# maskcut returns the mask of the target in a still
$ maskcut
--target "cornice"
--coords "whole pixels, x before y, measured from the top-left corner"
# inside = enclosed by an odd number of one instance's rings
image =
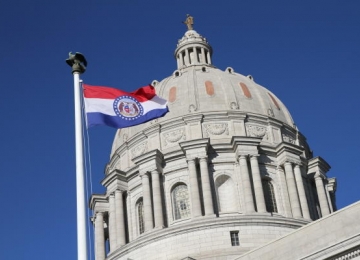
[[[193,122],[201,122],[203,117],[203,115],[201,114],[190,114],[182,117],[183,121],[187,124]]]
[[[140,155],[132,159],[132,160],[136,165],[140,165],[142,164],[153,160],[160,161],[163,159],[163,154],[157,149],[155,149]]]
[[[179,144],[182,150],[185,152],[188,150],[200,148],[205,148],[207,152],[207,150],[210,144],[210,138],[204,138],[200,139],[196,139],[187,141],[180,142]]]
[[[256,146],[257,147],[261,142],[262,138],[254,137],[237,136],[233,136],[231,139],[231,144],[233,148],[234,152],[236,150],[237,146],[242,145],[252,146]]]
[[[300,156],[304,150],[305,149],[297,145],[291,143],[283,142],[282,141],[275,149],[276,151],[279,155],[285,152],[287,152]]]
[[[246,124],[247,122],[252,123],[258,123],[262,125],[267,125],[268,123],[268,118],[267,116],[259,115],[260,114],[247,113]]]
[[[147,137],[155,133],[160,132],[160,131],[161,128],[159,124],[155,124],[157,125],[153,125],[145,129],[144,130],[143,132]]]
[[[161,132],[165,131],[169,129],[176,128],[181,126],[185,126],[185,122],[183,121],[182,117],[178,117],[173,119],[172,119],[162,123],[161,126]]]
[[[90,209],[95,211],[96,204],[101,203],[106,203],[108,202],[105,194],[93,194],[90,198],[89,203],[89,207]]]
[[[273,126],[280,128],[285,124],[281,121],[274,118],[268,117],[267,119],[268,125]]]
[[[335,177],[331,178],[326,179],[328,180],[328,185],[327,183],[328,189],[329,191],[335,193],[337,189],[337,181]]]
[[[107,187],[112,183],[116,181],[120,181],[122,187],[118,187],[124,190],[128,189],[127,188],[127,183],[126,172],[116,169],[114,170],[112,170],[101,182],[101,184],[105,187]]]
[[[315,157],[308,160],[308,173],[314,172],[325,175],[330,169],[331,168],[330,166],[322,157],[318,156],[319,157]]]
[[[235,111],[229,111],[228,114],[228,118],[231,120],[239,120],[244,121],[246,119],[247,115],[245,112]]]
[[[218,121],[222,121],[227,120],[229,119],[228,112],[226,111],[214,111],[210,112],[204,112],[203,114],[204,118],[203,119],[204,122],[211,121],[211,122]]]
[[[163,154],[164,158],[165,161],[167,162],[175,160],[179,160],[177,159],[184,157],[185,159],[185,155],[183,150],[179,149],[177,149],[177,150],[169,152]]]

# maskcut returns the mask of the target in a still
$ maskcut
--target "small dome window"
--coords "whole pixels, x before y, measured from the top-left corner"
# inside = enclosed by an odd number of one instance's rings
[[[173,74],[174,77],[179,77],[181,74],[179,70],[176,70]]]
[[[241,82],[239,84],[245,97],[250,98],[252,97],[250,92],[246,84],[245,84]]]
[[[155,87],[159,82],[160,81],[154,80],[153,80],[151,84],[151,85]]]
[[[252,75],[248,75],[247,78],[248,78],[253,81],[254,81],[254,79]]]
[[[228,67],[227,66],[226,71],[231,74],[234,73],[234,69],[230,67]]]
[[[206,70],[207,72],[206,67],[202,67],[202,72],[206,72]]]

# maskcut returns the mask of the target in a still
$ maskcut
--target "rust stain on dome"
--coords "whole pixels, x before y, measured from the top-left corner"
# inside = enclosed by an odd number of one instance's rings
[[[207,94],[211,96],[214,95],[214,90],[213,83],[210,81],[206,81],[205,84]]]
[[[169,92],[169,96],[168,101],[170,102],[174,102],[176,99],[176,86],[173,87],[172,86]]]
[[[245,84],[241,82],[239,83],[244,95],[248,98],[251,98],[252,97],[250,92],[246,84]]]
[[[272,101],[278,110],[280,110],[280,107],[278,103],[274,97],[268,92],[268,94],[270,97]]]

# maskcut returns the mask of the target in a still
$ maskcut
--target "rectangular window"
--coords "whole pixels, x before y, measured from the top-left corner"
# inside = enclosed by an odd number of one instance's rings
[[[232,246],[239,246],[239,231],[230,231],[231,243]]]

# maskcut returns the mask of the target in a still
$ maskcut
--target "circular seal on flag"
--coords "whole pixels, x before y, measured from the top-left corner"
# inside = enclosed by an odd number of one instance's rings
[[[133,97],[124,95],[125,96],[120,96],[115,99],[113,104],[113,108],[116,114],[120,117],[125,120],[134,120],[142,116],[143,114],[143,108],[141,104],[134,98]]]

